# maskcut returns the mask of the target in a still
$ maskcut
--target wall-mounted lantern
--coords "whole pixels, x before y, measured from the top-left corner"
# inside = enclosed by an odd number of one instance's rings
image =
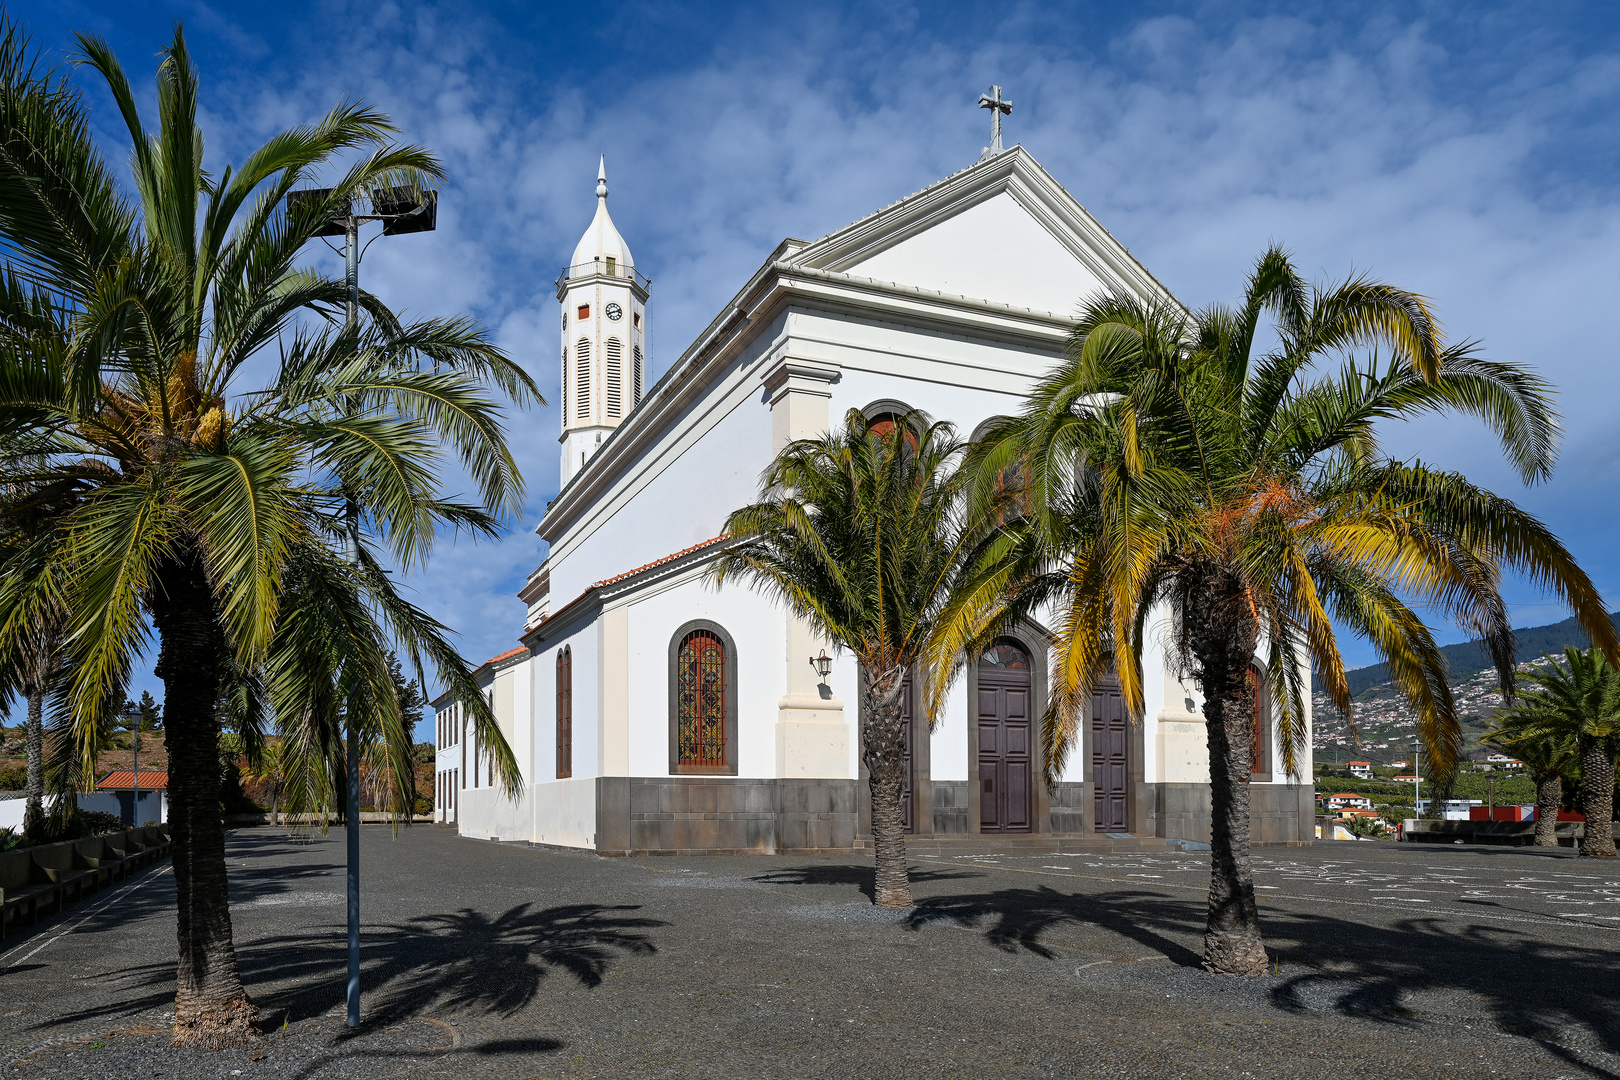
[[[832,664],[832,659],[823,648],[820,655],[809,659],[809,662],[820,678],[824,680],[828,677]]]

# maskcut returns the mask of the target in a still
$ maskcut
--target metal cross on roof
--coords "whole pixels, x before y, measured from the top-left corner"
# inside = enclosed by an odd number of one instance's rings
[[[1012,103],[1001,98],[1001,87],[993,84],[987,94],[981,94],[978,103],[979,107],[990,109],[992,113],[991,142],[985,153],[990,154],[998,153],[1002,151],[1001,123],[1002,115],[1012,112]]]

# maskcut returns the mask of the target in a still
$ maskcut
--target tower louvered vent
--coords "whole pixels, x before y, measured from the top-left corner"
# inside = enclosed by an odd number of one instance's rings
[[[641,346],[638,344],[633,346],[633,405],[639,405],[644,391],[644,373],[643,354]]]
[[[590,375],[591,355],[591,344],[589,339],[581,337],[576,344],[576,371],[577,375],[576,396],[576,415],[581,420],[589,419],[591,410],[590,397],[591,379]]]
[[[607,416],[611,419],[616,419],[622,416],[622,344],[618,338],[611,337],[605,343],[606,361],[606,398]]]

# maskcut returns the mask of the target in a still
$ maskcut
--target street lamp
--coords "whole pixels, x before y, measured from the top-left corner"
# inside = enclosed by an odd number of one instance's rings
[[[1414,784],[1414,814],[1420,817],[1421,811],[1419,806],[1421,783],[1420,757],[1421,751],[1421,741],[1414,737],[1412,742]]]
[[[356,213],[355,198],[342,199],[333,211],[332,189],[308,189],[289,192],[286,201],[289,214],[328,213],[312,235],[319,237],[342,235],[345,239],[346,328],[352,332],[358,329],[358,272],[361,253],[357,240],[362,222],[381,221],[383,236],[436,230],[437,192],[406,187],[374,188],[369,196],[372,213]],[[348,970],[347,991],[347,1027],[356,1028],[360,1022],[359,896],[359,765],[358,742],[353,709],[348,709],[346,809]],[[349,554],[353,562],[359,563],[358,510],[350,498],[345,509]]]

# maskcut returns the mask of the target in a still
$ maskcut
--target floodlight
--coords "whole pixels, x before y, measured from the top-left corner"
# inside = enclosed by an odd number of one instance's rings
[[[436,227],[437,192],[429,190],[416,191],[407,187],[375,188],[371,194],[374,214],[383,219],[383,235],[396,235],[434,231]]]
[[[313,216],[329,205],[333,188],[319,189],[306,189],[290,191],[285,198],[289,213],[297,216]],[[343,236],[346,231],[345,219],[350,215],[352,208],[350,201],[345,198],[338,207],[330,211],[326,221],[311,236]]]

